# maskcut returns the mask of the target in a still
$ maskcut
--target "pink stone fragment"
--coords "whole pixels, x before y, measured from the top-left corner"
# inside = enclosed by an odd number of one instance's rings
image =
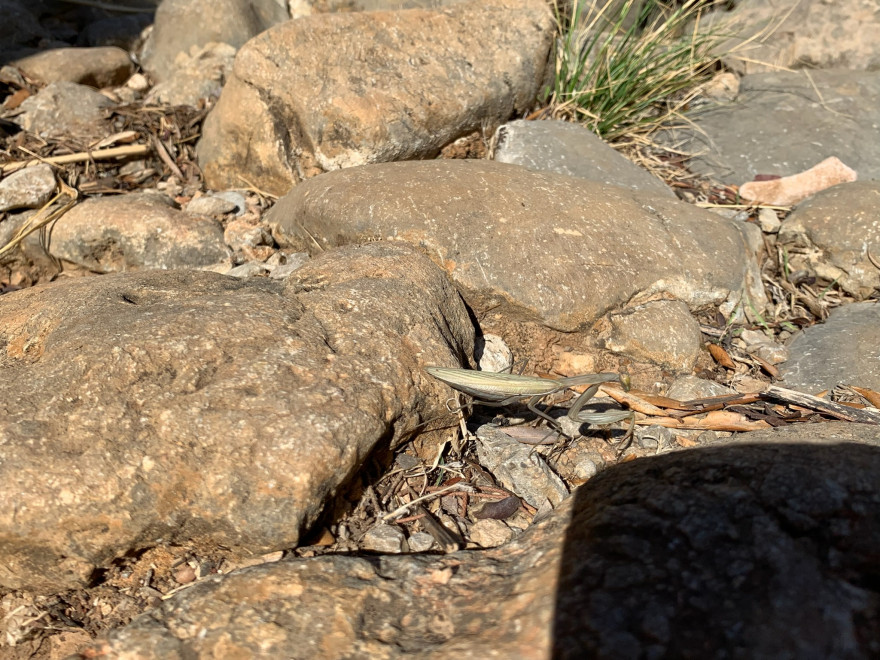
[[[857,173],[846,165],[836,157],[829,157],[813,167],[797,174],[773,180],[748,182],[742,185],[739,190],[740,195],[744,200],[760,204],[783,206],[792,206],[825,189],[841,183],[856,181]]]

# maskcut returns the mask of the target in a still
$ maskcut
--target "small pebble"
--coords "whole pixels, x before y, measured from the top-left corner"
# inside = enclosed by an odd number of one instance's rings
[[[234,203],[222,198],[211,195],[205,195],[192,200],[188,203],[184,209],[185,212],[192,215],[201,215],[213,218],[219,218],[225,215],[236,211],[237,207]]]
[[[144,92],[150,87],[150,83],[147,77],[141,73],[134,73],[125,84],[131,89],[137,92]]]
[[[606,462],[599,455],[592,457],[587,456],[578,461],[573,468],[573,476],[579,479],[585,480],[589,480],[602,470]]]
[[[512,352],[501,337],[490,333],[482,335],[482,350],[479,359],[479,366],[482,371],[493,372],[500,372],[509,370],[512,364]]]
[[[0,212],[18,208],[39,208],[50,200],[56,188],[56,180],[52,168],[47,163],[25,168],[9,175],[0,182]]]
[[[365,534],[361,544],[362,549],[383,553],[398,554],[406,551],[407,548],[406,539],[402,531],[396,526],[381,524],[372,528]]]
[[[492,519],[484,519],[476,522],[470,529],[470,539],[475,543],[484,548],[490,548],[499,546],[510,540],[513,536],[513,532],[503,521]]]
[[[410,552],[416,553],[429,551],[435,547],[435,540],[431,535],[425,532],[416,532],[409,537],[408,542]]]
[[[193,582],[197,576],[194,568],[187,563],[185,563],[176,569],[173,575],[175,581],[179,584],[187,584]]]
[[[212,197],[221,199],[235,206],[235,212],[236,216],[242,216],[247,210],[246,198],[242,193],[232,190],[213,193]]]
[[[778,233],[782,223],[773,209],[767,208],[760,208],[758,215],[758,224],[763,232],[773,234]]]

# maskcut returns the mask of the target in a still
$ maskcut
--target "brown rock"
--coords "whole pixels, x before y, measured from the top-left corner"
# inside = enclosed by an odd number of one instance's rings
[[[851,182],[857,180],[857,173],[835,157],[829,157],[808,170],[790,176],[764,181],[754,181],[743,184],[739,189],[740,196],[744,199],[759,204],[786,206],[794,205],[821,191],[842,183]]]
[[[699,323],[690,313],[686,305],[680,301],[658,300],[638,306],[610,316],[611,328],[605,342],[606,349],[640,360],[646,360],[679,373],[691,372],[699,355],[702,339]]]
[[[208,218],[190,215],[174,208],[168,199],[158,195],[144,194],[89,199],[73,208],[56,223],[51,236],[50,251],[55,256],[99,272],[107,273],[146,268],[197,268],[228,261],[229,255],[225,245],[220,224]]]
[[[253,555],[293,547],[333,494],[346,483],[375,447],[395,446],[410,437],[424,420],[446,413],[442,386],[420,370],[423,363],[457,364],[472,356],[474,329],[458,294],[445,275],[423,256],[403,246],[377,245],[339,250],[314,259],[290,277],[285,288],[266,280],[246,281],[198,271],[132,273],[81,279],[10,293],[0,299],[0,502],[0,588],[56,592],[86,584],[93,572],[121,555],[160,544],[206,543]]]
[[[536,318],[549,327],[568,332],[586,328],[608,311],[666,292],[693,306],[722,302],[743,289],[749,261],[744,240],[734,223],[674,199],[646,194],[557,174],[531,172],[520,167],[488,161],[417,161],[366,166],[330,173],[304,183],[278,202],[266,218],[313,249],[312,238],[323,246],[380,239],[417,243],[468,292],[469,300],[476,308],[493,307],[513,318]]]
[[[553,18],[544,0],[485,0],[434,10],[326,14],[309,16],[276,26],[246,44],[235,59],[234,72],[206,123],[197,152],[209,186],[220,189],[241,186],[242,177],[270,193],[283,194],[298,181],[319,172],[368,163],[432,157],[445,145],[488,124],[499,123],[530,108],[539,90],[553,33]]]
[[[29,76],[45,83],[66,81],[98,88],[123,84],[134,71],[134,66],[127,52],[117,47],[97,47],[93,48],[59,48],[40,52],[15,61],[13,64]]]
[[[495,549],[434,556],[325,557],[284,561],[210,578],[181,593],[93,646],[107,657],[169,658],[250,656],[301,657],[305,648],[311,658],[365,657],[376,658],[465,658],[773,657],[871,658],[880,646],[875,558],[880,546],[880,496],[873,486],[880,477],[880,451],[874,427],[833,423],[748,434],[753,443],[679,452],[623,464],[597,475],[552,514],[509,543]]]

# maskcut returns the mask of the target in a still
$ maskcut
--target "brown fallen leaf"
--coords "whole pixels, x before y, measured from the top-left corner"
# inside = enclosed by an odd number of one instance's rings
[[[641,425],[657,425],[669,428],[700,430],[731,431],[731,432],[761,430],[771,428],[770,424],[762,420],[753,421],[738,413],[720,410],[707,413],[705,417],[699,418],[689,417],[685,419],[678,419],[670,417],[654,418],[635,422]]]
[[[874,407],[880,409],[880,393],[870,389],[853,386],[848,386],[853,390],[863,397]]]
[[[30,97],[31,95],[29,91],[25,89],[19,89],[8,97],[2,106],[7,110],[13,110],[19,107],[23,101]]]
[[[735,365],[726,350],[719,345],[710,343],[707,348],[715,361],[722,367],[733,370],[735,369]]]
[[[766,360],[757,355],[752,355],[751,357],[760,364],[761,367],[770,377],[777,381],[780,377],[780,373],[777,367],[772,364]]]

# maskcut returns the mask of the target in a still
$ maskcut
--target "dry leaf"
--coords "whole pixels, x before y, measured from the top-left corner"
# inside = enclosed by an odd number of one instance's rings
[[[853,390],[863,397],[874,407],[880,409],[880,393],[870,389],[853,386],[848,386]]]
[[[709,343],[708,345],[708,349],[714,360],[722,367],[733,370],[735,369],[735,364],[725,349],[718,345]]]

